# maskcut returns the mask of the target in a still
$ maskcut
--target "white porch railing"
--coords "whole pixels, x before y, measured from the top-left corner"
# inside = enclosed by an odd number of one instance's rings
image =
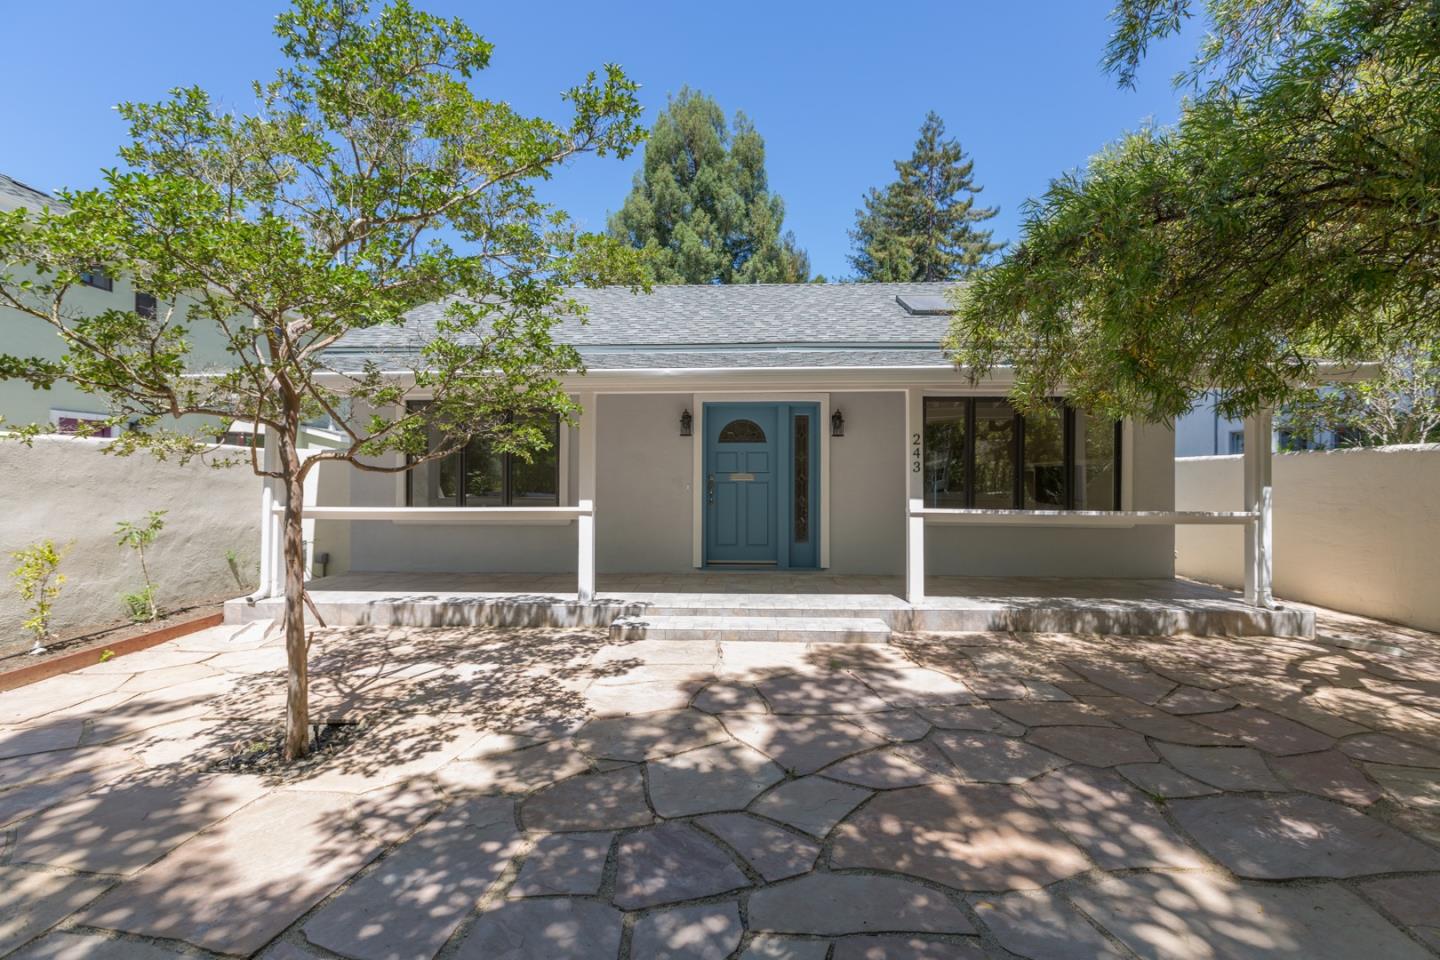
[[[577,594],[581,601],[593,600],[595,592],[595,533],[593,500],[582,500],[574,507],[428,507],[334,506],[306,506],[303,514],[306,520],[383,521],[406,524],[430,523],[500,525],[567,525],[573,522],[577,524]],[[283,555],[283,503],[270,506],[269,531],[262,531],[262,546],[265,550],[262,574],[263,585],[272,597],[284,591]]]
[[[1272,607],[1270,584],[1272,577],[1270,541],[1271,533],[1271,492],[1268,486],[1263,489],[1258,510],[1227,512],[1191,511],[1089,511],[937,508],[925,507],[923,499],[908,500],[906,598],[913,605],[925,599],[925,525],[1108,527],[1119,528],[1151,525],[1170,526],[1196,524],[1244,526],[1254,537],[1247,536],[1247,550],[1253,541],[1256,555],[1246,567],[1254,571],[1254,590],[1247,579],[1246,601],[1257,606]]]

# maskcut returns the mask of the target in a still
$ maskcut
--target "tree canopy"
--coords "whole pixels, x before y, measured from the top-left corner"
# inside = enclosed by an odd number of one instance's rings
[[[658,116],[645,147],[643,164],[621,209],[609,218],[610,236],[645,252],[655,283],[795,283],[809,280],[809,257],[799,248],[792,233],[783,231],[784,201],[768,189],[764,140],[744,113],[736,113],[732,129],[716,100],[684,87]]]
[[[1062,386],[1077,402],[1109,413],[1167,419],[1186,412],[1203,389],[1215,388],[1224,414],[1236,417],[1285,400],[1315,377],[1318,358],[1346,361],[1389,356],[1407,344],[1434,342],[1440,327],[1440,21],[1430,0],[1210,0],[1206,8],[1212,30],[1186,78],[1195,90],[1174,127],[1141,129],[1104,149],[1083,172],[1061,176],[1027,208],[1021,244],[962,294],[948,344],[956,360],[976,373],[1013,361],[1021,403],[1033,403]],[[1129,0],[1121,5],[1106,63],[1128,84],[1150,41],[1177,31],[1193,0]]]
[[[1004,245],[991,242],[992,232],[976,226],[998,214],[998,208],[978,208],[974,203],[982,188],[974,183],[973,163],[955,138],[946,138],[943,119],[933,111],[926,115],[910,159],[895,162],[897,179],[882,189],[870,188],[856,214],[856,227],[849,233],[854,251],[848,258],[859,279],[867,281],[945,281],[964,278]]]
[[[499,451],[528,456],[549,442],[546,422],[574,412],[559,376],[580,365],[575,352],[551,339],[552,325],[581,308],[562,292],[572,282],[643,282],[637,253],[602,236],[584,235],[536,195],[536,184],[578,153],[625,156],[643,139],[634,85],[617,66],[590,74],[564,95],[570,116],[561,123],[520,114],[502,100],[478,96],[473,80],[490,62],[492,46],[458,19],[442,19],[395,0],[372,16],[365,0],[296,0],[274,27],[286,62],[272,81],[254,85],[259,107],[247,115],[224,110],[199,86],[176,90],[163,102],[122,104],[131,139],[100,189],[62,194],[67,210],[0,214],[0,301],[52,326],[66,347],[61,361],[2,355],[0,373],[42,387],[65,380],[102,399],[124,431],[110,449],[188,458],[211,449],[216,422],[241,421],[267,433],[268,465],[253,446],[245,460],[284,488],[285,631],[289,668],[286,753],[305,753],[307,716],[302,519],[304,478],[321,462],[343,461],[363,470],[397,472],[452,453],[479,436]],[[329,352],[350,331],[401,323],[407,309],[438,300],[449,304],[433,339],[386,366]],[[118,308],[87,316],[70,303],[83,272],[98,267],[130,275],[163,306],[144,313]],[[219,331],[230,357],[224,369],[196,372],[191,333],[203,324]],[[307,453],[299,447],[300,424],[323,415],[345,437],[339,449]]]

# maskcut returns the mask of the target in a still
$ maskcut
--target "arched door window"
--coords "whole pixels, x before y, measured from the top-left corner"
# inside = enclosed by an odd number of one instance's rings
[[[721,431],[718,438],[719,443],[766,443],[766,436],[763,429],[754,421],[747,419],[737,419],[727,424]]]

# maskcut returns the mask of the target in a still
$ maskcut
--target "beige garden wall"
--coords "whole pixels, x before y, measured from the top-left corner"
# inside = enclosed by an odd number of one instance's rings
[[[45,538],[70,547],[61,569],[69,578],[56,605],[54,627],[61,632],[124,619],[119,595],[142,586],[141,572],[132,552],[117,547],[113,530],[118,520],[141,520],[149,510],[167,510],[166,526],[148,555],[161,606],[174,606],[190,600],[237,595],[254,589],[258,572],[259,539],[258,514],[259,481],[245,465],[218,470],[195,461],[183,467],[173,462],[158,462],[144,453],[121,459],[100,452],[107,440],[43,437],[28,448],[13,440],[0,440],[0,650],[10,649],[22,636],[23,606],[8,574],[14,565],[9,552]],[[238,578],[226,556],[234,551]]]
[[[1278,596],[1440,631],[1440,450],[1440,445],[1426,445],[1281,454],[1274,460],[1274,591]],[[1178,575],[1235,586],[1242,582],[1242,530],[1237,528],[1183,526],[1176,530],[1176,571]],[[1176,460],[1176,507],[1180,510],[1237,510],[1242,508],[1242,458],[1229,455]]]

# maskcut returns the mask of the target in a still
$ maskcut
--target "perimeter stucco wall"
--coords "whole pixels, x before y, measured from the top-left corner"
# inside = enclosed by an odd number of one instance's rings
[[[679,415],[695,405],[691,393],[599,396],[596,514],[598,570],[603,573],[682,573],[692,570],[694,439],[679,437]],[[837,574],[903,574],[904,557],[904,503],[906,456],[903,395],[897,392],[833,393],[830,401],[845,414],[845,436],[830,441],[830,570]],[[1167,526],[1108,529],[931,526],[927,532],[927,561],[930,573],[985,576],[1168,577],[1173,574],[1173,533]],[[367,521],[350,524],[350,548],[343,549],[331,531],[340,524],[323,523],[317,535],[317,549],[331,553],[330,571],[572,572],[576,564],[576,526],[402,523]],[[1132,431],[1133,509],[1171,509],[1173,500],[1173,433],[1163,425],[1144,425]],[[357,505],[396,505],[397,489],[395,477],[350,470],[349,501]],[[574,504],[578,488],[578,434],[567,430],[569,475],[567,502]],[[331,499],[343,484],[322,485],[321,503],[345,502]]]
[[[7,573],[14,567],[10,552],[48,538],[59,547],[70,545],[60,569],[68,578],[56,603],[52,629],[61,633],[125,620],[119,597],[144,585],[134,552],[116,546],[114,528],[120,520],[142,521],[149,510],[166,510],[165,527],[147,555],[161,607],[173,607],[188,601],[243,594],[255,588],[258,572],[259,540],[258,480],[247,466],[218,470],[195,461],[185,466],[139,454],[122,458],[101,453],[107,440],[41,437],[30,448],[12,440],[0,441],[0,547],[6,575],[0,585],[0,647],[20,639],[25,607]],[[227,551],[235,552],[240,583],[227,560]]]
[[[1278,455],[1273,460],[1274,593],[1279,597],[1440,631],[1440,591],[1435,587],[1440,569],[1440,444],[1306,452]],[[1243,458],[1224,456],[1176,460],[1177,510],[1242,510]],[[1238,587],[1243,579],[1241,528],[1184,527],[1177,537],[1177,573],[1197,579]]]

